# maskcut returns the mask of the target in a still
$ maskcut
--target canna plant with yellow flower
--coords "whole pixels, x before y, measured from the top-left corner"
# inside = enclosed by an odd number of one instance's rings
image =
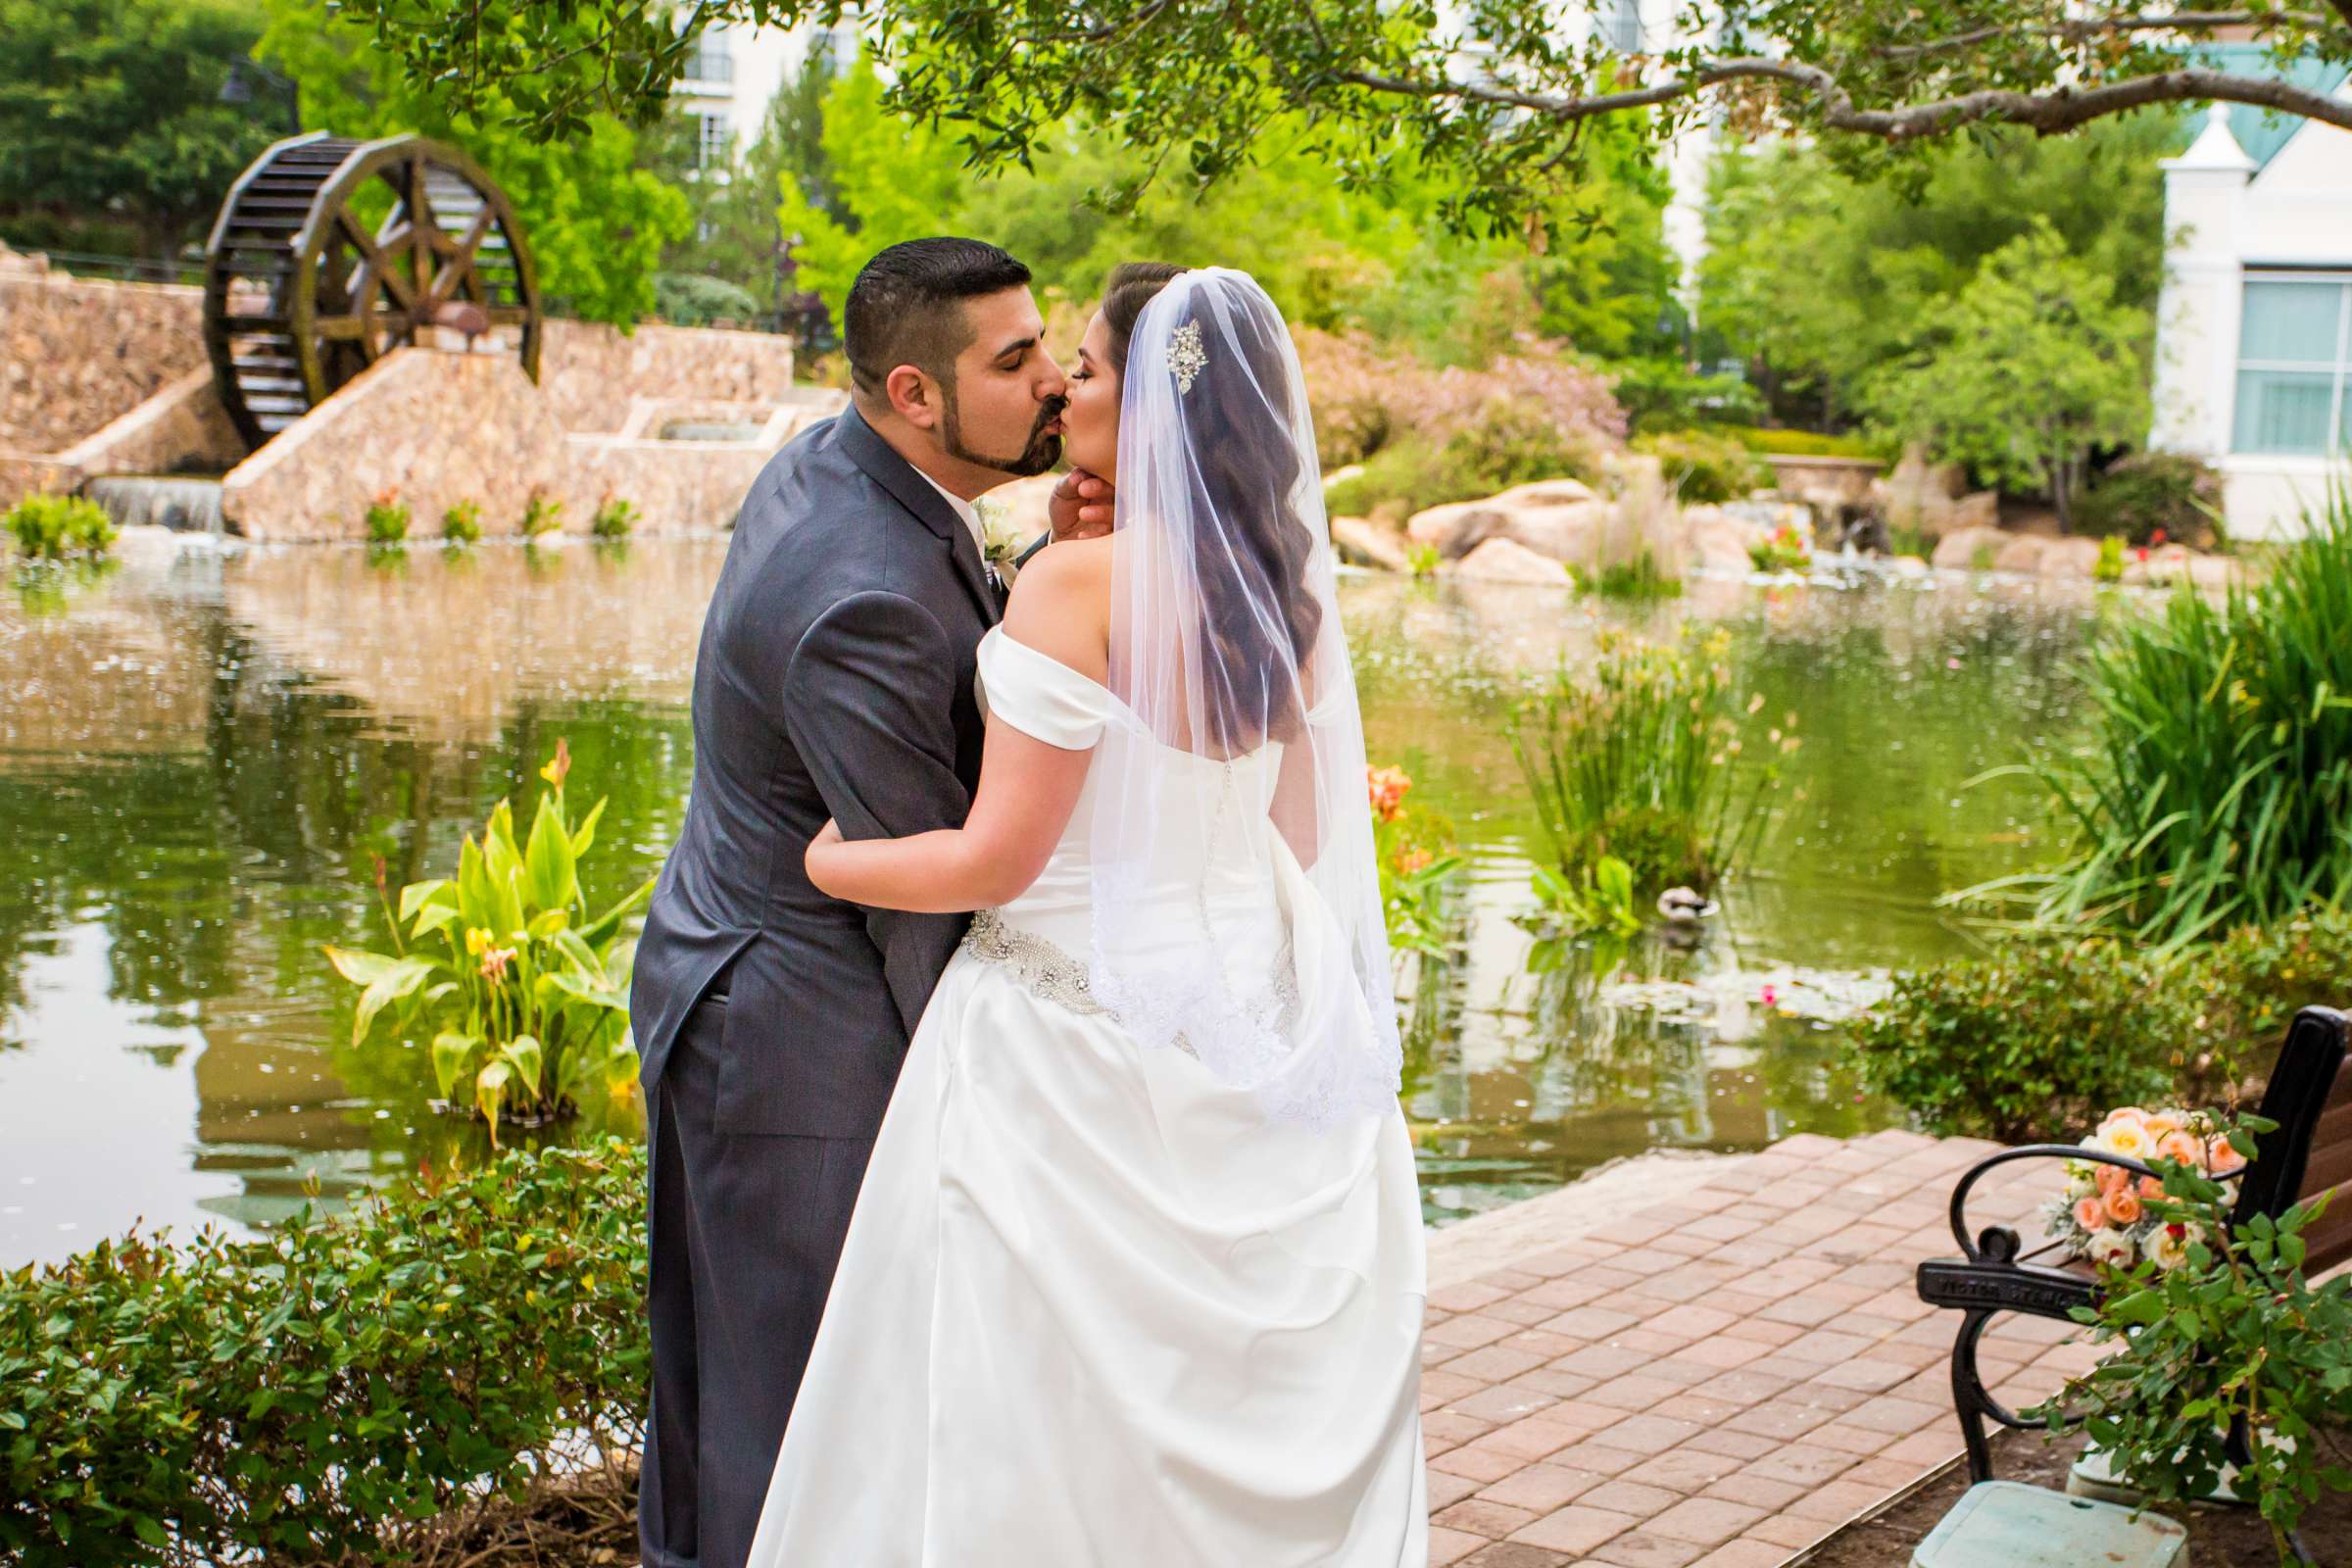
[[[405,1048],[426,1037],[433,1079],[443,1100],[469,1106],[487,1121],[494,1146],[502,1117],[555,1118],[575,1111],[584,1093],[625,1094],[633,1084],[637,1064],[628,1035],[628,983],[635,943],[622,935],[624,922],[651,897],[652,879],[597,914],[589,914],[578,874],[606,804],[601,798],[575,825],[565,806],[568,747],[562,741],[540,775],[545,782],[527,836],[517,841],[511,805],[503,800],[491,812],[479,839],[466,835],[455,876],[409,883],[385,912],[393,951],[389,954],[327,946],[325,953],[341,976],[361,988],[352,1036],[356,1046],[381,1027]]]

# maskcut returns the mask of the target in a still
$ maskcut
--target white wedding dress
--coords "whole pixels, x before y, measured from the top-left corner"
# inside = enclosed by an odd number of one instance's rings
[[[1249,1092],[1224,1085],[1183,1049],[1145,1049],[1091,1001],[1089,830],[1097,767],[1044,874],[1013,904],[980,915],[930,1000],[884,1120],[750,1558],[753,1568],[1423,1568],[1429,1552],[1417,1378],[1426,1275],[1413,1160],[1401,1117],[1361,1118],[1334,1131],[1269,1122]],[[1152,852],[1167,921],[1208,921],[1224,959],[1262,967],[1285,939],[1285,898],[1309,897],[1294,860],[1269,875],[1203,842],[1168,842]],[[1065,750],[1094,747],[1113,699],[1106,689],[997,629],[978,651],[982,700],[994,718]],[[1171,751],[1168,765],[1222,769],[1262,807],[1272,792],[1279,745],[1225,764]]]

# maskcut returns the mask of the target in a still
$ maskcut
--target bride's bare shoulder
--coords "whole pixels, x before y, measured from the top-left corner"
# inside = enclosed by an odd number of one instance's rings
[[[1113,540],[1106,536],[1095,539],[1058,541],[1039,552],[1019,570],[1003,622],[1007,635],[1100,680],[1107,666],[1107,627]]]

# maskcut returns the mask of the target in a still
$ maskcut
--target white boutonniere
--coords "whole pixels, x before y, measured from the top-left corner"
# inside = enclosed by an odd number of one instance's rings
[[[1000,501],[984,496],[974,502],[985,561],[990,564],[1002,567],[1009,564],[1019,547],[1019,541],[1013,536],[1010,509]]]

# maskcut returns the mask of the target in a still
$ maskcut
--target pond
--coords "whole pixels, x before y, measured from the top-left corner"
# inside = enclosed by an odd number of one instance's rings
[[[382,854],[393,885],[450,867],[461,838],[504,795],[527,805],[559,737],[569,742],[575,802],[609,796],[588,894],[597,906],[655,871],[678,824],[692,755],[686,705],[698,623],[726,542],[705,537],[536,552],[511,546],[385,558],[351,548],[145,551],[100,577],[0,595],[0,655],[11,696],[0,715],[0,1266],[64,1256],[131,1226],[255,1225],[480,1147],[479,1132],[427,1110],[414,1059],[350,1049],[351,999],[319,946],[382,942],[370,865]],[[1899,967],[1965,951],[1972,936],[1935,906],[1937,894],[2045,858],[2051,814],[2030,782],[1965,783],[2064,733],[2082,705],[2073,659],[2101,610],[2089,593],[1953,576],[1769,586],[1713,579],[1659,607],[1624,610],[1543,588],[1351,576],[1343,588],[1375,761],[1402,764],[1417,781],[1407,806],[1449,815],[1466,856],[1456,953],[1406,972],[1410,1044],[1406,1096],[1433,1223],[1553,1187],[1610,1158],[1655,1149],[1740,1150],[1800,1130],[1854,1132],[1894,1116],[1854,1090],[1836,1022]],[[1503,727],[1517,690],[1559,661],[1587,661],[1605,628],[1671,637],[1686,622],[1729,631],[1737,679],[1800,733],[1758,862],[1687,943],[1652,934],[1619,955],[1541,941],[1513,918],[1532,910],[1529,857],[1543,851]]]

